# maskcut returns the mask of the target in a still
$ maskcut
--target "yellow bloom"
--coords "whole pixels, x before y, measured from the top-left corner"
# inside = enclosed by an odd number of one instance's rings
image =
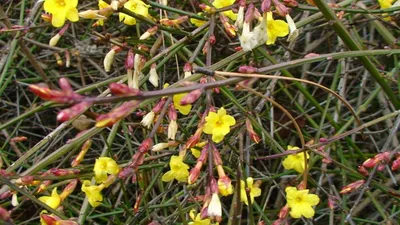
[[[214,7],[218,9],[221,8],[227,7],[233,4],[234,4],[235,0],[216,0],[212,3]],[[233,10],[227,10],[229,11],[224,11],[223,14],[228,17],[232,20],[235,21],[237,18],[237,14],[232,11]]]
[[[99,0],[98,6],[100,10],[101,10],[105,8],[110,7],[110,5],[104,1],[103,0]],[[96,22],[99,26],[103,26],[104,24],[104,19],[100,19]]]
[[[79,20],[78,12],[77,8],[78,0],[45,0],[44,4],[44,8],[48,13],[52,14],[52,18],[51,22],[54,27],[62,27],[65,23],[66,18],[70,21],[75,22]]]
[[[184,97],[189,93],[180,93],[182,94],[177,94],[173,96],[173,101],[175,109],[179,110],[180,113],[184,115],[188,115],[192,107],[192,105],[190,104],[185,105],[181,105],[180,102],[181,101],[183,97]]]
[[[232,187],[231,180],[226,176],[219,178],[217,184],[218,184],[218,188],[219,192],[222,196],[227,196],[233,194],[234,190],[233,189],[233,185]]]
[[[251,202],[251,205],[254,201],[254,198],[257,197],[261,195],[261,189],[253,184],[254,182],[252,177],[248,177],[246,180],[247,185],[247,189],[250,189],[249,194]],[[241,180],[241,187],[240,185],[241,190],[240,195],[241,201],[248,205],[248,201],[246,191],[245,181]]]
[[[195,217],[195,211],[194,209],[189,212],[189,214],[190,218],[194,221],[192,222],[187,223],[190,225],[209,225],[211,224],[211,220],[209,219],[201,219],[201,215],[199,212]]]
[[[303,216],[306,218],[311,218],[314,216],[315,212],[312,206],[314,206],[318,204],[320,199],[319,198],[316,194],[308,194],[309,190],[308,189],[302,190],[297,190],[297,188],[293,187],[288,187],[284,190],[286,191],[286,195],[288,206],[291,208],[290,213],[291,217],[296,218],[301,218],[299,217]]]
[[[167,182],[171,181],[174,179],[178,180],[180,182],[186,182],[189,174],[188,168],[189,170],[189,166],[184,163],[183,160],[183,156],[172,156],[169,163],[170,167],[171,170],[166,173],[162,176],[162,181]]]
[[[109,173],[110,174],[114,175],[117,174],[119,171],[119,167],[117,163],[112,159],[108,157],[100,157],[96,160],[93,171],[95,172],[95,179],[97,183],[101,183],[106,181]]]
[[[50,207],[54,209],[58,208],[61,202],[61,198],[57,192],[57,188],[54,188],[52,192],[51,196],[43,196],[39,198],[40,201],[44,203]]]
[[[305,162],[304,153],[302,152],[294,155],[290,155],[284,160],[282,164],[283,164],[284,168],[288,170],[292,169],[296,170],[300,174],[304,172],[305,168]],[[289,145],[287,151],[293,151],[299,149],[298,147],[292,146]],[[309,158],[309,154],[306,152],[307,159]]]
[[[193,18],[190,18],[190,22],[196,26],[199,27],[206,23],[206,21]],[[203,13],[198,13],[196,14],[201,16],[202,14]]]
[[[229,115],[226,115],[226,110],[222,107],[223,108],[219,109],[217,113],[213,112],[210,112],[206,118],[206,121],[203,132],[207,134],[212,134],[212,139],[215,143],[219,143],[223,140],[224,136],[230,132],[230,126],[232,126],[236,124],[235,118]]]
[[[151,18],[151,17],[148,12],[148,8],[151,7],[143,2],[144,1],[138,0],[130,0],[124,4],[124,8],[125,8],[135,13],[144,16],[142,17],[146,17]],[[125,24],[130,25],[134,25],[136,24],[136,20],[135,18],[123,13],[119,13],[119,20],[124,22]]]
[[[378,1],[380,5],[381,9],[386,9],[392,7],[392,4],[393,0],[378,0]]]
[[[191,148],[191,152],[192,154],[195,158],[199,158],[199,157],[201,153],[201,151],[199,149],[203,148],[206,144],[208,142],[201,142],[197,144],[196,144],[194,148]]]
[[[267,12],[267,33],[268,39],[266,43],[268,45],[274,44],[275,42],[277,37],[283,37],[289,34],[289,27],[288,25],[285,21],[281,20],[274,20],[272,14],[272,12]]]
[[[84,180],[81,189],[86,195],[90,204],[92,207],[96,207],[100,205],[103,200],[103,197],[101,193],[100,193],[105,187],[103,184],[99,185],[91,185],[91,182],[88,180]]]

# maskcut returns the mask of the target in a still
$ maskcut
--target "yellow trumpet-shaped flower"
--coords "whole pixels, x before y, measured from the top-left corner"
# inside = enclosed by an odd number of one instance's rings
[[[81,189],[86,195],[90,204],[92,207],[96,207],[100,205],[103,200],[103,197],[101,193],[100,193],[105,187],[103,184],[99,185],[91,185],[91,182],[88,180],[84,180]]]
[[[277,37],[284,37],[289,34],[289,27],[287,23],[285,21],[281,20],[274,20],[273,17],[272,12],[266,12],[267,14],[267,34],[268,38],[266,44],[269,45],[274,44],[276,40]]]
[[[95,174],[95,179],[97,183],[101,183],[106,181],[108,176],[108,174],[110,174],[114,175],[118,173],[120,169],[117,163],[112,159],[108,157],[99,157],[96,161],[93,170]]]
[[[261,194],[261,190],[258,186],[254,185],[254,181],[252,177],[249,177],[246,179],[246,183],[242,179],[241,182],[240,186],[241,190],[240,195],[241,201],[248,205],[248,200],[246,192],[246,185],[247,183],[247,189],[249,189],[249,194],[251,202],[251,205],[254,201],[254,198],[260,196]]]
[[[194,209],[189,212],[189,214],[190,218],[194,221],[192,222],[187,223],[190,225],[209,225],[211,224],[211,220],[207,218],[208,219],[201,219],[201,215],[199,212],[195,217],[195,213],[196,213]]]
[[[61,198],[57,191],[57,188],[54,188],[52,191],[51,196],[43,196],[39,198],[40,201],[44,203],[50,207],[54,209],[58,208],[61,202]]]
[[[221,8],[227,7],[235,3],[235,0],[216,0],[212,3],[214,7],[218,9]],[[224,11],[223,14],[231,19],[231,20],[236,21],[238,15],[231,10],[227,10],[229,11]]]
[[[301,174],[304,172],[305,168],[305,157],[303,152],[300,152],[300,153],[292,155],[287,156],[287,157],[282,163],[285,169],[289,170],[292,169],[296,170],[297,172]],[[287,151],[294,151],[300,148],[293,146],[292,146],[289,145]],[[307,152],[306,155],[307,159],[309,158],[309,154]]]
[[[317,194],[309,194],[309,190],[307,189],[303,190],[299,190],[298,191],[296,187],[288,187],[284,190],[286,191],[286,196],[288,205],[290,209],[290,213],[291,217],[296,218],[301,218],[299,217],[303,216],[306,218],[311,218],[314,216],[315,212],[312,206],[314,206],[318,204],[320,200]]]
[[[189,170],[189,166],[183,162],[183,156],[172,156],[169,163],[170,167],[170,171],[169,171],[162,176],[162,181],[167,182],[171,181],[174,179],[175,179],[180,182],[186,182],[189,174],[188,168]]]
[[[173,96],[173,101],[175,109],[177,109],[180,113],[184,115],[188,115],[189,114],[192,107],[192,105],[190,104],[185,105],[181,105],[180,102],[188,93],[180,93],[182,94],[177,94]]]
[[[392,7],[393,0],[378,0],[378,1],[380,5],[381,9],[386,9]]]
[[[199,27],[206,23],[206,21],[193,18],[190,18],[190,22],[196,26]],[[201,16],[202,14],[203,13],[198,13],[196,14]]]
[[[44,8],[48,13],[52,14],[52,18],[51,22],[54,27],[62,27],[65,23],[66,18],[70,21],[75,22],[79,20],[78,12],[77,8],[78,0],[45,0],[44,4]]]
[[[148,12],[148,8],[151,7],[143,2],[144,1],[138,0],[129,0],[124,4],[124,8],[125,8],[131,11],[144,17],[151,18],[151,17]],[[119,13],[119,20],[124,22],[125,24],[130,25],[135,25],[136,23],[136,19],[124,13]]]
[[[205,119],[206,121],[203,132],[207,134],[212,134],[212,139],[215,143],[219,143],[223,140],[224,136],[230,132],[230,126],[232,126],[236,124],[235,118],[231,116],[226,114],[226,110],[222,107],[223,108],[219,109],[217,113],[211,111]]]

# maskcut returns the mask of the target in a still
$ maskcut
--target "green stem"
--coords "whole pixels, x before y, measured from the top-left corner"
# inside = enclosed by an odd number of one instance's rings
[[[327,21],[332,24],[333,28],[337,34],[343,41],[350,50],[355,51],[361,50],[361,48],[352,38],[350,34],[336,15],[330,8],[326,2],[322,0],[315,0],[315,3],[322,13]],[[378,70],[367,56],[363,55],[357,57],[362,63],[366,69],[370,72],[371,75],[380,86],[396,109],[400,109],[400,101],[394,93],[387,83],[381,76]]]

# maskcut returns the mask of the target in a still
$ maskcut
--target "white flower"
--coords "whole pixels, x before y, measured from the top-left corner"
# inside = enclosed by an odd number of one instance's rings
[[[240,6],[238,11],[237,18],[236,23],[235,21],[235,26],[239,29],[241,29],[243,26],[245,12],[244,11],[245,8],[242,6]]]
[[[287,41],[289,42],[294,40],[298,37],[299,33],[299,31],[296,26],[295,23],[289,14],[286,15],[286,20],[289,26],[290,33],[289,34]]]
[[[144,127],[151,128],[149,127],[153,124],[154,116],[155,118],[155,113],[152,111],[150,112],[144,116],[141,122],[141,123]]]
[[[250,24],[246,22],[243,25],[242,35],[239,38],[243,51],[250,51],[256,47],[257,46],[266,42],[268,38],[267,36],[266,25],[266,19],[264,16],[263,18],[259,24],[250,32]]]
[[[150,75],[149,80],[150,82],[154,87],[158,87],[159,83],[159,77],[158,75],[155,67],[151,67],[150,71]]]
[[[11,202],[12,206],[16,207],[17,206],[19,205],[17,194],[14,193],[12,196],[12,198]]]
[[[171,120],[168,127],[168,138],[174,140],[175,140],[175,137],[177,132],[177,128],[178,128],[177,124],[175,120]]]
[[[210,203],[208,207],[207,215],[211,217],[212,216],[221,217],[222,215],[222,208],[221,203],[219,197],[217,193],[213,193]]]
[[[154,145],[151,150],[154,151],[160,151],[164,149],[169,147],[169,143],[159,143],[155,145]]]

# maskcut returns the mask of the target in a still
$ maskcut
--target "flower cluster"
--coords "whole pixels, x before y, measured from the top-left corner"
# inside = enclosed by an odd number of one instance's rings
[[[309,157],[309,155],[306,151],[305,153],[301,152],[300,153],[289,155],[282,163],[285,169],[289,170],[293,169],[299,173],[301,174],[304,172],[306,165],[306,159],[310,158]],[[298,147],[289,145],[287,151],[295,151],[299,149]]]
[[[100,185],[94,185],[88,180],[84,180],[82,184],[81,190],[85,193],[87,198],[89,202],[92,207],[96,207],[100,205],[103,200],[103,195],[102,197],[101,191],[111,185],[115,181],[116,177],[120,170],[118,164],[112,159],[108,157],[99,157],[96,161],[93,170],[95,174],[95,181]]]

